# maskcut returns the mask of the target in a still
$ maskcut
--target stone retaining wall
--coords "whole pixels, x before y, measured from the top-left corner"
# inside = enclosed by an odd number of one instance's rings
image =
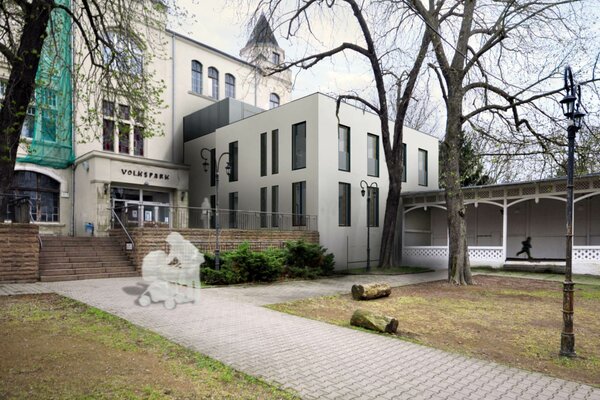
[[[0,282],[8,283],[25,282],[35,282],[39,280],[39,253],[40,249],[38,236],[39,232],[39,226],[32,224],[20,224],[12,223],[8,224],[0,223]]]
[[[176,231],[199,248],[200,252],[215,252],[215,231],[211,229],[180,229],[158,228],[132,228],[129,232],[135,244],[134,249],[128,251],[129,257],[137,270],[141,270],[142,261],[145,255],[152,251],[162,250],[168,253],[169,249],[166,238],[170,233]],[[246,240],[253,250],[262,250],[272,247],[283,247],[285,242],[293,240],[302,240],[312,243],[319,243],[319,231],[300,231],[254,230],[235,230],[227,229],[220,232],[219,238],[221,251],[233,250]],[[125,233],[119,229],[110,230],[110,235],[120,237],[125,247]]]

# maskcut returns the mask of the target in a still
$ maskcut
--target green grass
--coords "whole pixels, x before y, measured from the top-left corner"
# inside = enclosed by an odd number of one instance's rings
[[[481,274],[503,276],[520,278],[535,279],[562,282],[564,281],[564,274],[555,273],[539,272],[506,271],[488,267],[473,267],[471,272]],[[577,284],[596,285],[600,286],[600,276],[591,275],[573,274],[572,280]]]
[[[440,281],[393,288],[391,296],[371,301],[356,301],[348,294],[307,299],[278,304],[268,305],[271,309],[347,327],[354,311],[359,308],[396,318],[400,321],[397,338],[473,357],[477,357],[520,368],[552,375],[564,379],[583,382],[600,387],[600,278],[586,276],[575,277],[579,283],[575,287],[575,322],[576,350],[579,357],[573,360],[567,360],[558,356],[562,323],[562,288],[560,276],[549,274],[536,274],[537,280],[523,279],[523,274],[490,274],[475,276],[476,285],[460,287]]]
[[[233,399],[297,399],[293,393],[281,390],[258,379],[235,370],[217,361],[172,342],[157,334],[103,311],[57,295],[38,295],[34,296],[0,297],[0,330],[4,334],[0,346],[0,398],[27,399],[180,399],[184,398]]]

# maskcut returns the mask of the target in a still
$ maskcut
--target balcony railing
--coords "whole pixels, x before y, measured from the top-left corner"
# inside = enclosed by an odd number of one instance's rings
[[[176,207],[161,205],[129,203],[125,206],[114,207],[113,211],[126,228],[139,227],[191,228],[203,229],[215,229],[216,217],[216,209],[211,209],[192,207]],[[241,210],[219,209],[219,224],[221,229],[260,230],[317,230],[317,215],[312,215],[253,211]],[[120,228],[117,218],[112,218],[112,228]]]

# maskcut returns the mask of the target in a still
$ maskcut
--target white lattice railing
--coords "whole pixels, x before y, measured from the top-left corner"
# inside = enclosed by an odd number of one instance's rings
[[[573,246],[573,261],[593,261],[600,262],[600,246]]]
[[[495,246],[493,247],[484,247],[476,246],[478,247],[470,246],[468,252],[469,250],[469,260],[488,260],[492,261],[497,260],[503,260],[503,248]]]
[[[407,257],[424,258],[442,258],[448,256],[448,250],[447,246],[405,246],[402,252],[403,256]]]

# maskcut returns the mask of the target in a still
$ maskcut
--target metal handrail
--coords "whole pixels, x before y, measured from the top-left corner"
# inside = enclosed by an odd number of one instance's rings
[[[117,214],[115,210],[115,208],[110,208],[112,215],[118,222],[124,232],[129,240],[132,246],[132,248],[135,247],[134,241],[123,223]]]

